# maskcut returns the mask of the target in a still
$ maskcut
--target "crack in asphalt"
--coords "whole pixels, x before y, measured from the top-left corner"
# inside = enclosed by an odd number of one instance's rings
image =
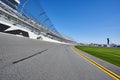
[[[42,51],[29,56],[16,61],[13,61],[12,64],[15,64],[25,60],[35,56],[44,52],[48,50],[49,49],[46,49]]]

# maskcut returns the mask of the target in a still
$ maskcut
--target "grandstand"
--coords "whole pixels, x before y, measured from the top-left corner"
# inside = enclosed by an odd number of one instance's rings
[[[75,43],[75,41],[74,40],[69,38],[62,35],[56,30],[54,26],[51,22],[48,16],[46,15],[44,10],[41,11],[38,17],[34,18],[32,18],[32,17],[28,15],[23,12],[19,12],[17,11],[17,7],[20,3],[20,1],[18,0],[0,0],[0,32],[3,32],[12,34],[19,35],[35,39],[39,39],[40,36],[42,36],[43,40],[55,42],[60,42],[71,43]],[[42,21],[38,20],[40,17],[41,19],[40,15],[43,15],[47,17]],[[45,24],[46,21],[49,21],[50,24],[48,25]]]

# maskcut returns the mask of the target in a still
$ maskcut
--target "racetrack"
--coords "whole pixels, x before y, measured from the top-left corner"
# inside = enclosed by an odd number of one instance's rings
[[[15,36],[8,34],[0,33],[0,80],[115,80],[115,79],[98,68],[80,56],[78,56],[72,49],[71,51],[70,45],[61,44],[57,43],[53,43],[42,41],[25,38]]]

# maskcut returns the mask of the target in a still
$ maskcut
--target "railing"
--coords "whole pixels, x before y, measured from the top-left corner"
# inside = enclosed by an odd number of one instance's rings
[[[61,35],[54,32],[49,29],[41,24],[41,23],[36,22],[30,18],[28,17],[23,16],[16,11],[11,9],[7,6],[5,6],[5,5],[1,3],[1,0],[0,3],[0,14],[1,18],[4,18],[2,19],[13,25],[17,25],[18,27],[22,27],[28,29],[38,35],[41,33],[42,35],[43,33],[43,35],[56,40],[63,41],[71,41],[69,40],[68,40],[61,36]],[[52,36],[45,33],[51,33],[53,35],[55,36]]]

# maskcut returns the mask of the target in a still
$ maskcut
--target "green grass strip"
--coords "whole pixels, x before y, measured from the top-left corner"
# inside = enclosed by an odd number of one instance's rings
[[[109,62],[115,65],[120,66],[120,48],[110,48],[98,47],[84,46],[75,46],[76,48],[88,53],[89,54],[93,55],[94,56]]]

